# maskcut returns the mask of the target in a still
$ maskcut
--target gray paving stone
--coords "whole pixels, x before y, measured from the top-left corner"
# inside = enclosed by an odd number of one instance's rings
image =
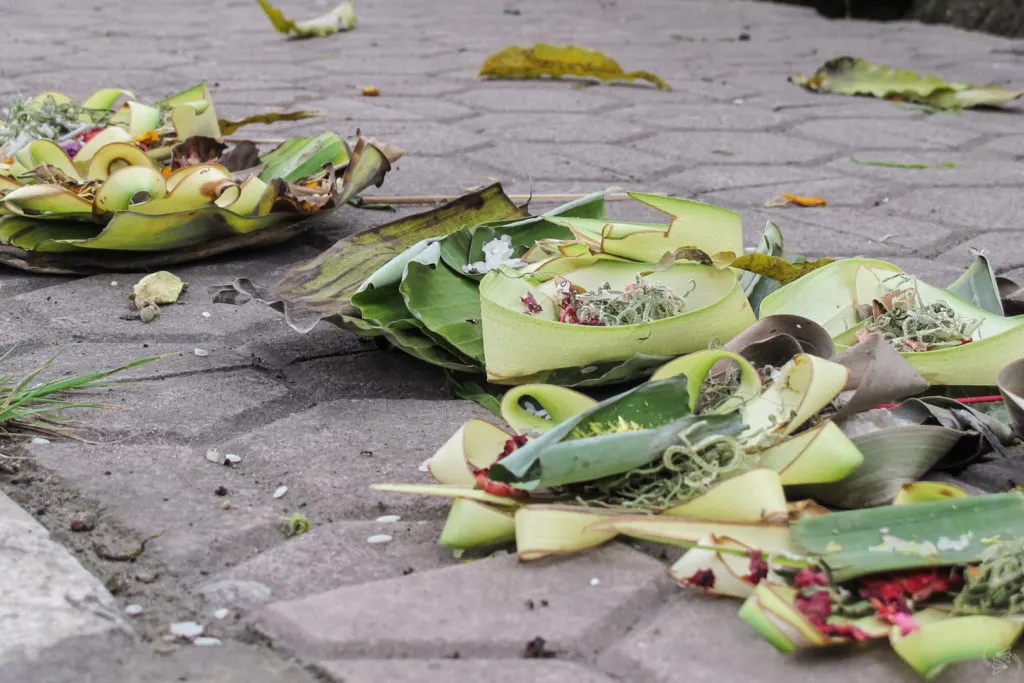
[[[785,112],[775,112],[759,107],[731,104],[680,104],[674,101],[667,101],[661,104],[650,103],[619,110],[611,113],[611,117],[638,122],[658,125],[659,129],[702,130],[760,130],[783,123],[796,117]]]
[[[858,179],[834,178],[802,182],[776,183],[761,187],[738,188],[700,194],[700,200],[743,209],[760,207],[783,193],[824,198],[829,204],[824,207],[801,207],[791,206],[785,207],[791,211],[826,213],[830,207],[858,207],[865,208],[884,201],[897,189],[886,184]]]
[[[263,482],[272,482],[270,489],[282,484],[290,486],[286,503],[305,502],[320,520],[373,519],[382,514],[398,514],[408,520],[438,519],[447,512],[448,502],[439,498],[380,493],[369,489],[371,484],[385,482],[428,482],[432,480],[418,469],[465,421],[473,417],[488,417],[489,413],[472,403],[457,401],[351,399],[329,402],[276,421],[232,440],[220,442],[221,451],[241,454],[247,466],[242,472]]]
[[[537,637],[544,638],[550,651],[591,657],[618,634],[624,633],[647,607],[659,600],[668,582],[663,564],[617,543],[589,553],[542,564],[521,565],[514,556],[491,558],[453,567],[357,586],[347,587],[301,599],[268,605],[255,616],[254,628],[277,643],[314,658],[382,656],[433,657],[511,657],[521,655],[527,643]],[[548,606],[529,609],[524,600],[548,600]]]
[[[613,679],[579,664],[549,659],[537,661],[500,659],[468,660],[437,659],[433,660],[337,660],[320,663],[316,668],[335,683],[373,683],[384,680],[390,683],[420,683],[426,680],[444,681],[448,683],[477,683],[484,680],[494,683],[610,683]]]
[[[632,632],[608,651],[598,662],[614,674],[642,683],[675,683],[683,680],[696,683],[719,683],[725,671],[731,680],[780,681],[815,681],[823,676],[838,683],[865,683],[879,680],[911,683],[921,679],[891,651],[886,640],[871,648],[845,648],[787,656],[779,653],[736,615],[741,602],[727,598],[707,598],[694,590],[680,595],[666,604],[652,620]],[[987,672],[983,663],[954,667],[936,680],[948,683],[979,680]]]
[[[246,458],[237,470],[205,460],[206,444],[196,447],[149,445],[136,447],[106,444],[92,445],[54,442],[46,445],[30,445],[31,454],[41,466],[54,471],[88,497],[103,501],[104,511],[98,522],[102,525],[106,516],[143,537],[162,534],[147,545],[146,552],[157,555],[165,565],[165,572],[188,585],[195,585],[201,575],[214,573],[235,565],[286,540],[279,529],[280,519],[295,511],[296,504],[272,498],[272,493],[279,483],[276,479],[264,479]],[[123,547],[111,547],[110,552],[129,552],[131,543],[126,540]],[[223,497],[215,494],[222,485],[227,491]],[[229,499],[233,509],[225,510],[222,506]],[[35,485],[30,478],[26,485]]]
[[[658,188],[683,197],[694,197],[703,193],[740,188],[757,187],[769,187],[778,183],[801,183],[821,179],[823,174],[820,169],[793,166],[735,165],[725,164],[721,165],[700,164],[700,165],[658,180]]]
[[[398,577],[442,567],[452,563],[452,552],[438,545],[437,539],[443,525],[436,521],[394,522],[338,522],[331,524],[319,524],[317,520],[311,520],[315,526],[311,531],[282,543],[238,565],[216,575],[200,590],[206,593],[206,586],[226,581],[254,581],[269,587],[273,601],[291,600],[345,586]],[[368,544],[367,539],[376,534],[386,534],[394,537],[391,542],[383,544]]]
[[[886,210],[900,215],[965,227],[979,231],[995,229],[1018,229],[1021,224],[1019,217],[1024,206],[1024,196],[1018,188],[972,188],[969,200],[945,189],[918,189],[895,198],[886,205]],[[881,213],[877,209],[872,213]]]
[[[315,401],[321,402],[344,398],[388,398],[445,400],[451,398],[442,369],[418,361],[406,354],[391,349],[383,350],[370,349],[365,351],[301,362],[284,369],[284,376]],[[338,331],[339,336],[348,336],[344,331]]]
[[[937,257],[941,260],[960,265],[968,264],[971,258],[970,253],[971,248],[984,250],[992,262],[994,267],[1007,268],[1013,268],[1024,265],[1024,244],[1021,239],[1019,230],[1005,230],[1007,231],[989,232],[973,235],[968,239],[944,252]]]
[[[1003,156],[1011,156],[1018,160],[1024,157],[1024,135],[1003,135],[991,140],[987,141],[977,146],[977,150]],[[1016,130],[1020,130],[1019,126]]]
[[[285,385],[255,370],[243,369],[225,373],[210,372],[197,375],[127,383],[98,388],[89,391],[90,398],[117,408],[99,414],[95,411],[75,411],[74,415],[92,425],[94,436],[138,443],[151,438],[155,442],[182,443],[208,435],[233,433],[260,423],[267,418],[258,414],[263,407],[286,411],[294,404]]]
[[[716,131],[697,131],[693,132],[664,132],[635,143],[638,148],[675,160],[716,164],[787,164],[829,160],[836,155],[836,146],[812,142],[794,142],[790,136],[780,133]]]
[[[575,112],[605,112],[623,107],[619,99],[609,94],[606,88],[588,87],[579,90],[570,83],[551,80],[534,83],[532,88],[525,90],[507,82],[495,81],[482,81],[478,87],[452,96],[451,100],[479,111],[498,112],[560,113]],[[679,100],[666,93],[666,99]]]
[[[865,244],[865,248],[876,249],[884,256],[886,245],[891,245],[894,254],[905,248],[931,254],[937,245],[941,246],[951,240],[952,231],[947,227],[934,223],[927,223],[891,215],[874,215],[858,209],[832,205],[828,207],[828,211],[793,211],[786,208],[760,210],[754,213],[764,212],[779,224],[786,236],[790,234],[799,235],[801,230],[806,230],[800,224],[808,226],[821,226],[859,237]],[[802,248],[802,242],[798,238],[786,239],[787,247],[797,251]]]
[[[142,359],[168,354],[175,354],[111,376],[110,380],[119,382],[216,372],[252,365],[251,359],[219,344],[202,344],[208,355],[202,358],[194,354],[194,346],[178,343],[103,343],[73,342],[58,346],[37,346],[22,342],[4,362],[5,373],[22,376],[41,368],[45,363],[53,359],[50,369],[38,377],[40,381],[56,380],[63,376],[85,374],[118,367]]]
[[[41,525],[4,494],[0,492],[0,570],[4,577],[0,591],[0,669],[8,664],[37,660],[46,649],[71,638],[115,632],[131,633],[131,629],[119,614],[113,598],[100,581],[87,572],[68,551],[52,539]]]
[[[22,271],[0,265],[0,302],[19,294],[65,283],[69,278],[65,276],[52,276],[26,273]]]
[[[843,229],[841,222],[831,215],[828,206],[825,211],[813,213],[809,210],[800,211],[798,216],[795,209],[787,208],[744,210],[745,242],[752,245],[757,243],[764,228],[766,220],[771,220],[777,224],[783,233],[786,252],[812,257],[888,257],[898,255],[912,255],[912,250],[888,240],[881,242],[867,238],[863,235]]]
[[[980,158],[974,155],[955,152],[892,152],[882,149],[859,151],[855,155],[838,159],[828,164],[828,168],[845,174],[889,182],[904,186],[940,187],[945,186],[1019,186],[1024,184],[1024,162]],[[854,159],[861,162],[876,161],[910,164],[925,164],[930,168],[898,168],[855,163]],[[952,168],[941,167],[944,164],[955,164]]]
[[[539,126],[519,114],[501,113],[487,113],[465,122],[466,129],[492,138],[528,142],[564,143],[569,142],[592,142],[613,143],[650,135],[653,125],[614,121],[606,117],[593,114],[564,114],[551,119],[543,126]]]
[[[99,636],[70,640],[47,650],[41,660],[0,667],[0,680],[23,683],[162,683],[187,681],[198,683],[313,683],[317,680],[298,662],[282,658],[255,645],[226,640],[218,647],[201,647],[189,646],[173,648],[166,654],[155,654],[153,644],[133,641],[123,636]]]
[[[903,120],[897,128],[891,121],[862,118],[850,118],[804,122],[793,127],[791,131],[798,136],[812,140],[828,142],[838,147],[857,150],[882,148],[891,150],[936,149],[952,149],[965,144],[980,136],[976,132],[936,125],[924,120]]]

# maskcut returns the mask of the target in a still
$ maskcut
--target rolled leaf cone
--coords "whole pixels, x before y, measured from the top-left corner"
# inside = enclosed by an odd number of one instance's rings
[[[1021,622],[994,616],[973,615],[969,616],[950,617],[924,624],[917,630],[907,635],[902,635],[899,628],[893,628],[890,632],[890,642],[894,651],[918,673],[928,680],[936,676],[949,664],[974,660],[996,661],[1007,653],[1018,639],[1024,626]]]
[[[721,595],[745,599],[752,595],[756,585],[744,577],[749,573],[750,558],[746,554],[760,550],[740,543],[732,539],[709,534],[698,541],[698,546],[686,551],[684,555],[670,567],[669,572],[671,577],[685,586],[704,572],[709,572],[714,581],[710,586],[702,587],[708,594]],[[742,555],[722,551],[741,551]]]
[[[1018,435],[1024,435],[1024,357],[1009,364],[1002,369],[997,378],[997,384],[1009,411],[1014,429]]]
[[[857,313],[857,307],[885,294],[884,279],[903,273],[898,267],[882,261],[858,258],[841,260],[814,271],[768,296],[762,303],[761,314],[790,313],[810,318],[825,328],[832,336],[840,353],[854,344],[856,332],[864,326]],[[971,342],[959,346],[927,351],[901,353],[927,382],[939,385],[988,386],[996,385],[996,377],[1002,368],[1017,357],[1024,345],[1024,317],[1006,318],[981,309],[946,291],[913,279],[898,286],[903,287],[916,286],[925,303],[944,301],[958,314],[966,318],[979,318],[983,321]]]
[[[509,543],[516,538],[516,524],[510,511],[466,498],[456,498],[453,502],[438,542],[443,546],[455,549],[465,549],[487,547]]]
[[[647,280],[661,283],[680,294],[690,289],[690,280],[696,282],[695,290],[687,297],[685,313],[654,322],[632,325],[597,327],[558,322],[551,304],[541,303],[542,312],[532,315],[525,310],[521,299],[532,293],[538,302],[551,301],[555,285],[554,281],[540,282],[503,269],[491,271],[480,283],[484,351],[488,380],[498,384],[517,384],[541,381],[552,371],[561,368],[628,359],[639,353],[654,356],[674,356],[706,348],[711,341],[729,339],[754,322],[754,316],[736,279],[730,272],[693,264],[677,264],[668,269],[650,276]],[[635,280],[636,274],[651,267],[628,262],[599,259],[586,267],[578,268],[569,263],[561,275],[588,290],[595,289],[606,280],[618,291]],[[523,339],[530,339],[530,345],[519,343]]]

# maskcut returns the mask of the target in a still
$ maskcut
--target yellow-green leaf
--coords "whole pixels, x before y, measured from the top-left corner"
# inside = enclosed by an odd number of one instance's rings
[[[252,115],[236,120],[219,119],[218,123],[222,135],[232,135],[241,127],[253,124],[262,124],[266,125],[283,121],[297,121],[322,116],[326,112],[315,110],[301,110],[289,112],[270,112]]]
[[[1024,90],[1013,91],[998,87],[946,81],[935,75],[923,76],[917,72],[873,64],[863,59],[851,57],[841,57],[827,62],[811,77],[800,74],[792,76],[791,81],[811,91],[853,95],[862,95],[921,104],[940,109],[956,109],[983,106],[1000,106],[1024,96]]]
[[[775,280],[783,284],[787,284],[803,276],[812,271],[834,262],[833,258],[823,258],[818,260],[793,263],[779,256],[774,256],[763,253],[748,253],[739,257],[730,264],[733,267]]]
[[[621,80],[631,81],[638,80],[647,81],[664,90],[672,90],[668,83],[654,74],[646,71],[625,72],[616,60],[598,51],[572,45],[560,46],[537,44],[531,47],[510,46],[488,57],[480,69],[479,76],[502,79],[533,79],[545,76],[557,78],[565,76],[596,78],[604,81]]]
[[[257,0],[276,30],[285,34],[291,34],[296,38],[302,38],[321,37],[352,29],[357,25],[357,20],[352,2],[346,0],[330,12],[310,20],[298,21],[287,18],[282,11],[266,0]]]

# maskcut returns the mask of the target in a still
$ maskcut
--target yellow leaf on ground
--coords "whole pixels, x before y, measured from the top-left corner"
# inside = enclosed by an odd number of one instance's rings
[[[812,196],[801,196],[787,193],[783,193],[763,204],[767,208],[784,206],[792,204],[803,207],[817,207],[826,206],[827,202],[824,198]]]
[[[345,0],[333,10],[321,16],[305,21],[297,21],[287,18],[280,9],[270,4],[269,0],[257,0],[270,20],[275,29],[284,34],[293,34],[297,38],[321,37],[356,28],[357,20],[353,5],[349,0]]]
[[[488,57],[480,69],[479,76],[502,79],[534,79],[546,76],[556,78],[568,76],[597,78],[604,81],[621,80],[645,80],[664,90],[671,90],[669,84],[658,76],[646,71],[625,72],[616,60],[600,52],[577,46],[556,46],[544,44],[537,44],[531,47],[510,46]]]
[[[923,76],[917,72],[873,64],[867,60],[851,57],[841,57],[827,62],[810,77],[800,74],[791,76],[790,81],[810,91],[866,96],[920,104],[940,109],[957,109],[981,106],[1000,106],[1024,96],[1024,90],[1013,91],[998,87],[946,81],[935,75]]]
[[[261,124],[268,125],[276,122],[287,121],[295,121],[322,116],[325,112],[314,110],[302,110],[290,112],[270,112],[248,116],[238,120],[232,120],[220,119],[218,122],[222,135],[232,135],[241,127],[252,124]]]

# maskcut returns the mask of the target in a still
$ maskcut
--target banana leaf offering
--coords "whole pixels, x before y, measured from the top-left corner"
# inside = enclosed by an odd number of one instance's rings
[[[105,88],[80,101],[53,91],[9,104],[0,123],[0,263],[30,271],[67,274],[144,269],[198,259],[238,248],[278,243],[303,231],[302,218],[343,205],[370,185],[380,185],[391,164],[402,155],[395,146],[360,137],[353,147],[330,131],[314,137],[292,137],[273,150],[261,150],[253,141],[225,137],[244,125],[307,118],[321,112],[262,113],[237,121],[218,119],[208,87],[204,83],[150,105],[135,100],[131,92]]]

